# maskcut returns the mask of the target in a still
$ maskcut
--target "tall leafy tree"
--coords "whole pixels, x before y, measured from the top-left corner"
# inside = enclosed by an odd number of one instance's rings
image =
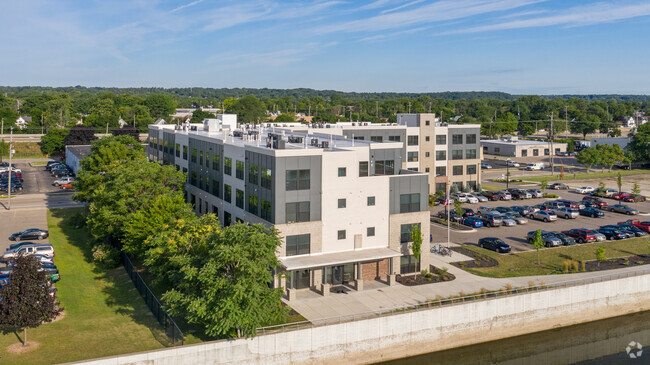
[[[63,153],[65,146],[65,137],[68,135],[69,131],[68,129],[63,129],[53,128],[49,129],[45,135],[41,137],[41,141],[40,146],[42,152],[47,155],[58,153]]]
[[[96,140],[91,145],[91,153],[81,161],[81,168],[85,171],[91,174],[96,174],[105,171],[106,167],[111,163],[129,161],[135,159],[146,159],[144,154],[142,145],[131,136],[124,135],[120,136],[111,136]]]
[[[533,247],[537,251],[537,255],[538,261],[537,259],[537,264],[540,265],[540,250],[545,246],[544,242],[542,238],[541,230],[537,229],[539,230],[535,231],[534,235],[531,242]]]
[[[173,315],[183,315],[187,322],[202,325],[208,335],[221,337],[254,336],[257,328],[282,319],[286,313],[280,302],[282,291],[278,288],[270,288],[273,278],[271,271],[281,267],[275,253],[282,243],[276,230],[259,225],[236,224],[222,229],[215,215],[209,214],[198,218],[178,220],[149,239],[150,246],[145,263],[156,277],[158,282],[165,282],[172,287],[162,297]]]
[[[153,118],[169,118],[169,116],[175,112],[176,107],[176,103],[171,96],[167,95],[159,94],[154,94],[147,97],[144,101],[144,105],[148,107],[150,114]]]
[[[635,162],[646,162],[650,161],[650,123],[645,123],[638,127],[637,132],[633,135],[632,139],[626,148]]]
[[[587,172],[590,172],[592,166],[599,164],[601,160],[601,156],[599,152],[596,148],[591,147],[582,149],[576,156],[578,162],[586,166],[587,168]]]
[[[50,295],[51,284],[47,280],[44,272],[39,271],[40,265],[34,257],[20,255],[15,260],[15,265],[9,280],[9,284],[3,286],[0,290],[0,328],[4,331],[16,331],[22,329],[24,333],[23,345],[27,345],[27,328],[35,328],[46,322],[53,320],[61,311],[55,298]]]
[[[235,101],[232,106],[229,110],[229,113],[237,114],[239,122],[244,123],[257,123],[261,121],[265,116],[265,105],[258,99],[254,96],[250,95],[241,98]]]

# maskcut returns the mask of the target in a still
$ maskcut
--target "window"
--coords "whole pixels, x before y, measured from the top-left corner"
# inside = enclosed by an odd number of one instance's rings
[[[220,169],[220,155],[214,153],[212,163],[212,167],[215,171],[219,171]]]
[[[190,194],[190,202],[193,208],[195,207],[196,201],[196,196],[194,194]]]
[[[346,199],[342,198],[344,199],[338,199],[338,208],[346,208]]]
[[[410,162],[418,162],[418,152],[408,152],[407,157],[407,161]]]
[[[249,195],[248,204],[248,212],[253,213],[251,214],[257,215],[258,213],[258,199],[257,197],[253,195]]]
[[[430,157],[430,152],[425,152],[425,157]]]
[[[197,184],[197,175],[195,171],[192,171],[190,175],[191,176],[190,180],[190,184],[196,186]]]
[[[368,197],[367,198],[367,205],[370,206],[374,206],[375,204],[375,196],[370,196]]]
[[[419,171],[417,167],[413,168],[407,168],[407,170],[412,171],[418,172]]]
[[[210,154],[211,153],[207,152],[205,154],[205,165],[208,169],[210,166]]]
[[[365,176],[369,176],[369,174],[368,161],[363,161],[359,162],[359,176],[361,177]]]
[[[286,203],[286,219],[287,223],[294,222],[305,222],[310,221],[310,202],[297,202],[293,203]]]
[[[475,149],[469,149],[467,150],[466,151],[466,159],[476,159],[477,157],[477,150]]]
[[[436,135],[436,144],[441,145],[445,145],[447,144],[446,139],[447,136],[445,135]]]
[[[183,152],[183,159],[186,160],[187,160],[188,156],[188,147],[184,145],[182,148]]]
[[[557,154],[561,152],[560,148],[555,148],[554,154]]]
[[[472,191],[476,191],[477,186],[477,182],[475,181],[468,181],[467,184]]]
[[[436,160],[439,161],[446,160],[446,151],[436,151]]]
[[[306,190],[310,189],[310,170],[286,170],[286,191],[301,190]]]
[[[425,136],[425,141],[428,142],[430,141],[430,136]]]
[[[199,164],[202,165],[203,165],[203,151],[199,151]]]
[[[526,157],[528,155],[528,151],[526,150],[521,150],[521,155],[522,157]]]
[[[371,237],[375,236],[375,227],[367,227],[367,237]]]
[[[371,136],[370,139],[373,142],[379,142],[379,143],[383,142],[383,140],[382,136]]]
[[[463,175],[463,166],[453,166],[453,175],[456,176]]]
[[[354,140],[363,140],[366,138],[363,136],[356,136],[355,135]]]
[[[231,191],[232,189],[230,185],[224,184],[224,200],[229,203],[233,202],[232,201],[232,196],[231,198],[232,193]]]
[[[401,138],[398,134],[397,136],[389,136],[388,139],[389,141],[394,142],[401,142]]]
[[[463,150],[452,150],[452,160],[462,160],[463,158]]]
[[[309,254],[310,252],[310,234],[301,234],[303,235],[286,236],[286,256],[300,255]]]
[[[537,149],[533,149],[533,156],[539,156],[539,150]]]
[[[254,165],[249,165],[249,180],[248,178],[249,183],[257,185],[258,183],[258,167]]]
[[[457,145],[462,145],[463,143],[463,135],[461,134],[456,134],[452,135],[452,144]]]
[[[261,204],[261,218],[267,220],[267,221],[271,221],[272,211],[270,202],[262,199]]]
[[[338,240],[346,239],[346,230],[339,230],[337,233]]]
[[[244,193],[242,190],[236,189],[236,206],[243,209],[244,207]]]
[[[467,166],[466,170],[468,175],[476,174],[477,168],[477,166],[475,165],[467,165]]]
[[[442,182],[444,183],[436,183],[436,187],[435,191],[438,192],[443,191],[441,192],[446,192],[447,190],[446,183]]]
[[[425,172],[429,173],[430,172],[430,168],[428,167],[426,167],[425,170]]]
[[[261,179],[261,185],[262,187],[267,189],[271,189],[272,185],[272,173],[271,169],[266,168],[262,168]]]
[[[419,144],[419,140],[418,136],[408,136],[407,139],[407,145],[410,146],[416,146]]]
[[[217,197],[221,198],[220,193],[220,182],[217,180],[213,180],[212,187],[212,194]]]
[[[403,224],[401,225],[400,234],[400,242],[403,243],[411,242],[412,241],[411,236],[411,231],[416,228],[421,226],[418,222],[413,224]]]
[[[549,151],[550,153],[549,149],[544,149],[544,155],[548,156],[550,154]]]
[[[499,147],[495,147],[494,150],[495,154],[500,154],[500,149]]]
[[[186,174],[187,174],[188,171],[187,168],[183,167],[183,173]]]
[[[410,194],[400,194],[400,213],[416,212],[420,211],[420,193],[414,193]]]
[[[228,175],[232,175],[232,159],[227,157],[225,157],[224,160],[224,173]]]
[[[180,144],[175,144],[175,155],[176,157],[180,157]]]
[[[212,213],[216,215],[218,215],[218,208],[216,206],[212,205]]]
[[[210,176],[205,176],[205,180],[204,191],[208,192],[208,193],[210,192],[209,177]]]
[[[194,148],[192,148],[191,151],[191,162],[196,163],[197,161],[197,150]]]
[[[344,167],[339,167],[338,170],[338,177],[345,177],[346,175],[346,168]]]
[[[384,161],[376,161],[375,172],[375,174],[384,175],[393,175],[394,173],[394,161],[390,160],[386,160]]]
[[[419,260],[416,259],[414,255],[405,255],[400,257],[400,269],[402,274],[418,272],[420,271],[420,265]]]
[[[452,188],[454,185],[458,191],[463,191],[463,183],[461,182],[453,182],[452,184]]]
[[[467,134],[466,136],[466,140],[465,144],[476,144],[476,134]]]
[[[430,125],[430,121],[428,119],[426,122],[425,120],[425,125],[428,126]]]
[[[435,172],[436,176],[446,176],[446,167],[436,167]]]
[[[244,180],[244,162],[240,161],[236,161],[236,178],[242,180]]]
[[[232,224],[232,218],[230,213],[226,211],[224,211],[224,227],[229,226]]]

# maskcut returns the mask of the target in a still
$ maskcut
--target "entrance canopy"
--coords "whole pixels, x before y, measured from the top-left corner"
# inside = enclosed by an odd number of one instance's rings
[[[386,248],[367,249],[332,253],[319,254],[308,256],[300,256],[288,257],[280,261],[288,271],[299,270],[346,264],[349,263],[376,261],[383,259],[402,256],[402,253]]]

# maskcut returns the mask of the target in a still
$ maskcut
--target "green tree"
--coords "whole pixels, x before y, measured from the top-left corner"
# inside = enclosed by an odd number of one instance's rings
[[[541,230],[539,228],[535,233],[532,240],[532,244],[533,248],[535,248],[537,252],[537,256],[538,260],[537,264],[540,265],[540,251],[545,245],[545,244],[542,238]]]
[[[93,175],[106,171],[107,166],[115,162],[123,162],[135,159],[145,160],[146,156],[144,155],[142,145],[132,137],[127,135],[111,136],[96,140],[91,143],[91,151],[89,155],[82,159],[80,164],[82,169],[89,173],[89,178]]]
[[[545,180],[541,182],[540,187],[543,190],[541,191],[545,191],[548,188],[549,184],[548,186],[548,181]]]
[[[243,123],[258,123],[265,117],[265,113],[266,109],[264,104],[258,99],[255,96],[249,95],[241,98],[235,101],[230,109],[231,113],[237,114],[238,122]]]
[[[598,151],[599,161],[604,171],[604,167],[608,167],[609,171],[611,171],[614,164],[621,161],[625,160],[625,156],[623,151],[619,145],[607,145],[603,144],[596,147],[597,153]]]
[[[274,278],[271,272],[281,268],[275,253],[282,244],[277,230],[259,225],[238,224],[220,229],[218,219],[209,213],[200,218],[182,219],[178,220],[149,239],[150,246],[145,263],[156,278],[156,283],[164,282],[172,288],[163,294],[162,299],[169,306],[171,315],[183,315],[188,322],[202,326],[208,335],[221,337],[254,336],[257,328],[283,319],[286,313],[281,305],[282,289],[269,287]]]
[[[197,109],[193,111],[192,116],[192,123],[199,123],[205,119],[213,119],[217,117],[213,114],[208,112],[206,112],[200,109]]]
[[[462,215],[464,212],[462,205],[463,203],[458,200],[459,199],[454,199],[453,205],[454,203],[454,208],[455,212],[462,216]]]
[[[622,176],[620,170],[617,175],[617,184],[619,193],[621,192],[622,188]]]
[[[604,246],[600,246],[595,249],[595,253],[598,264],[598,267],[602,261],[603,262],[607,260],[606,254],[606,250]]]
[[[281,114],[275,118],[274,122],[281,123],[292,123],[296,121],[295,118],[288,114]]]
[[[3,161],[4,156],[8,156],[9,154],[9,150],[10,146],[9,143],[4,142],[4,140],[0,140],[0,162]]]
[[[51,284],[47,280],[44,272],[40,270],[40,265],[34,257],[21,255],[16,258],[9,282],[0,289],[0,328],[5,332],[15,331],[23,329],[24,334],[23,345],[27,345],[27,328],[35,328],[46,322],[53,320],[61,311],[55,298],[50,295]]]
[[[639,196],[641,194],[640,185],[639,187],[638,183],[634,183],[632,191],[632,193],[635,197],[634,198],[635,206],[637,202],[638,204],[639,198],[636,196]]]
[[[420,260],[422,244],[423,238],[422,240],[422,235],[421,228],[420,224],[412,224],[410,230],[411,242],[409,248],[411,249],[416,260]]]
[[[67,129],[50,128],[47,132],[41,139],[40,147],[42,152],[47,155],[59,153],[63,153],[65,146],[65,138],[68,134],[69,130]]]
[[[585,135],[593,133],[599,128],[600,124],[600,118],[596,115],[589,114],[584,116],[582,120],[577,120],[570,124],[570,129],[572,133],[579,133],[583,135],[583,139],[587,140]]]
[[[577,155],[577,162],[581,163],[587,167],[587,172],[590,172],[592,166],[599,164],[601,160],[601,156],[599,152],[596,148],[590,147],[589,148],[585,148],[580,151]]]
[[[646,123],[639,126],[636,132],[632,137],[631,141],[626,147],[632,158],[635,162],[645,162],[650,161],[650,123]]]
[[[176,103],[171,96],[167,95],[159,94],[153,94],[144,99],[144,104],[149,110],[150,115],[154,118],[159,118],[168,119],[171,114],[175,113]]]

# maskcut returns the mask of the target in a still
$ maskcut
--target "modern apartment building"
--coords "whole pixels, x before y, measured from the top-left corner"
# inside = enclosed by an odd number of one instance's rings
[[[426,248],[429,235],[428,174],[404,169],[404,140],[381,143],[314,131],[292,131],[287,128],[267,128],[263,126],[236,126],[235,115],[219,115],[217,119],[206,120],[200,124],[168,125],[149,125],[149,159],[174,166],[188,173],[187,194],[197,214],[215,213],[225,226],[238,221],[263,224],[279,229],[284,243],[277,254],[286,272],[276,272],[274,285],[284,287],[291,301],[298,290],[314,289],[328,296],[331,285],[349,284],[362,291],[364,282],[379,280],[394,284],[395,275],[418,272],[429,267],[427,248],[418,263],[410,250],[411,230],[419,224]]]

